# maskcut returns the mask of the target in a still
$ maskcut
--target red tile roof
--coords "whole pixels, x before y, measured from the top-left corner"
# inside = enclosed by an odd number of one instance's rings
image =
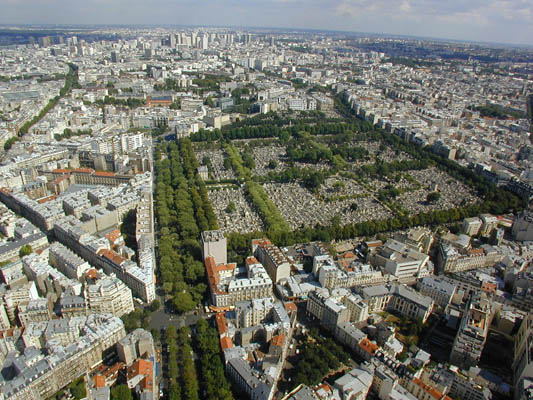
[[[276,335],[278,336],[274,336],[271,341],[271,346],[274,346],[283,347],[285,343],[286,337],[285,335]]]
[[[452,399],[447,396],[446,396],[438,390],[436,389],[432,386],[424,384],[420,379],[415,377],[412,382],[422,389],[432,397],[433,399],[438,400],[450,400]]]
[[[379,349],[379,346],[376,344],[370,341],[369,339],[365,338],[359,344],[359,345],[361,348],[363,350],[372,355]]]
[[[221,349],[223,350],[234,347],[233,346],[233,343],[230,337],[224,336],[226,337],[221,338],[220,341]]]
[[[104,376],[99,375],[95,375],[94,378],[94,387],[97,389],[101,388],[106,386],[106,380]]]
[[[93,175],[98,176],[105,176],[112,177],[116,175],[112,172],[104,171],[97,171],[93,173],[95,174]]]
[[[285,310],[289,313],[297,311],[297,307],[295,303],[293,302],[288,302],[284,304]]]
[[[217,313],[215,317],[218,331],[220,336],[224,335],[228,330],[228,323],[224,313],[222,311],[221,313]]]
[[[251,265],[259,263],[259,262],[256,257],[250,256],[251,257],[247,257],[245,261],[246,263],[246,265]]]
[[[252,245],[256,245],[262,247],[269,245],[272,245],[272,243],[269,239],[263,238],[259,239],[256,239],[252,240]]]
[[[114,230],[106,234],[105,237],[109,240],[111,244],[114,244],[117,239],[121,236],[121,232],[118,229],[114,229]]]
[[[139,375],[143,375],[145,378],[141,382],[141,388],[144,390],[153,391],[153,363],[149,361],[141,359],[137,359],[128,370],[127,375],[129,380]]]
[[[85,275],[87,278],[95,280],[98,276],[98,271],[96,269],[92,268],[88,270]]]
[[[111,250],[106,249],[102,249],[97,252],[97,254],[110,260],[114,262],[115,264],[120,265],[125,261],[127,260],[115,252]]]
[[[478,249],[471,249],[468,251],[470,255],[472,255],[479,256],[484,255],[484,250],[480,248],[476,248]]]

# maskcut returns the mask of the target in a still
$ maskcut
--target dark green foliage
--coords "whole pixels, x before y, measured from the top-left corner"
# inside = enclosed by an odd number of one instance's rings
[[[58,141],[60,141],[64,139],[69,139],[69,138],[77,136],[90,135],[92,134],[92,129],[73,131],[69,128],[65,128],[63,134],[58,134],[54,135],[54,138]]]
[[[27,244],[22,246],[19,251],[19,255],[21,258],[28,255],[32,253],[33,250],[32,249],[31,245]]]
[[[146,103],[144,99],[132,98],[127,98],[126,100],[122,99],[118,99],[110,96],[105,96],[103,102],[102,100],[98,100],[94,103],[102,105],[114,105],[127,107],[132,108],[143,107]]]
[[[207,287],[204,282],[205,268],[202,261],[199,240],[200,232],[217,228],[216,217],[209,202],[205,185],[197,174],[198,163],[189,140],[185,139],[177,143],[163,144],[159,151],[167,154],[168,158],[156,163],[157,179],[155,200],[156,204],[156,212],[160,229],[159,248],[159,269],[160,281],[166,294],[173,296],[173,304],[178,312],[184,312],[192,310],[204,297]]]
[[[323,378],[326,375],[331,371],[337,370],[342,364],[347,362],[349,357],[344,351],[342,347],[337,344],[330,338],[326,338],[317,335],[314,342],[308,341],[301,347],[299,356],[296,364],[297,368],[294,384],[297,385],[303,383],[309,386],[313,386],[320,382]]]
[[[438,201],[440,199],[441,195],[439,192],[432,192],[427,195],[427,199],[426,199],[428,203],[434,203]]]
[[[149,308],[151,312],[154,312],[159,310],[161,305],[159,300],[157,299],[156,299],[150,304]]]
[[[130,313],[122,316],[121,318],[124,324],[125,329],[128,333],[138,328],[148,329],[149,327],[151,310],[147,309],[142,310],[136,309]]]
[[[69,385],[68,385],[67,389],[69,389],[74,399],[78,400],[86,398],[87,393],[84,378],[83,376],[74,381]]]
[[[401,190],[396,188],[395,187],[391,185],[387,185],[384,189],[379,190],[378,193],[377,198],[381,201],[385,202],[395,198],[401,194]]]
[[[286,183],[296,181],[301,181],[305,187],[312,190],[318,188],[324,182],[327,177],[335,173],[335,169],[327,170],[320,170],[320,171],[310,168],[302,168],[292,167],[279,172],[271,171],[263,177],[255,177],[254,179],[259,182],[273,182]]]
[[[137,217],[136,209],[131,209],[124,217],[120,229],[121,233],[124,238],[125,245],[137,252],[136,229],[136,215]]]
[[[196,85],[200,88],[200,92],[207,91],[220,91],[220,82],[228,82],[232,80],[229,77],[220,75],[207,75],[203,78],[199,78],[193,79],[193,84]]]
[[[278,166],[278,162],[275,160],[270,160],[268,164],[268,168],[273,169],[274,169]]]
[[[167,345],[168,359],[168,372],[170,387],[172,391],[173,384],[178,388],[173,390],[179,390],[180,394],[177,398],[181,398],[181,389],[178,381],[179,379],[178,352],[178,347],[176,343],[177,335],[175,326],[171,325],[167,329],[165,333],[165,340]]]
[[[228,205],[225,210],[226,213],[231,214],[231,213],[235,212],[236,208],[235,204],[232,200]]]
[[[233,398],[229,383],[224,374],[224,368],[220,354],[220,349],[218,333],[215,328],[209,326],[204,319],[198,321],[197,326],[196,345],[200,359],[200,368],[202,380],[202,397],[206,399],[223,400],[229,400]]]
[[[515,118],[517,119],[522,118],[526,118],[527,114],[522,111],[513,110],[500,105],[494,104],[486,104],[488,105],[476,106],[470,106],[470,109],[477,111],[484,117],[488,117],[492,118],[501,119]]]
[[[156,343],[160,341],[161,337],[160,331],[158,329],[154,328],[153,327],[150,331],[150,334],[151,332],[153,338]]]
[[[184,327],[178,331],[177,339],[178,355],[178,364],[180,368],[180,378],[182,397],[183,400],[199,400],[198,387],[198,381],[192,353],[190,334],[190,328]]]
[[[126,384],[121,384],[111,389],[111,400],[133,400],[133,397],[131,391]]]
[[[290,160],[311,163],[317,163],[322,161],[333,162],[333,153],[329,147],[323,144],[319,143],[312,139],[310,134],[306,132],[300,132],[295,140],[291,141],[287,149],[287,155]]]
[[[10,149],[15,142],[20,140],[20,138],[18,137],[12,137],[8,139],[7,139],[5,143],[4,144],[4,150],[7,151]]]

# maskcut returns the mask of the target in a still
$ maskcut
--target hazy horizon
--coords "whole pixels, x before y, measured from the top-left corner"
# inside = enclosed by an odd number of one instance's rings
[[[182,1],[162,0],[145,1],[135,0],[98,0],[72,1],[66,4],[57,0],[0,0],[1,11],[0,24],[103,25],[178,25],[245,26],[257,28],[287,28],[371,33],[387,35],[405,35],[441,39],[506,44],[533,45],[533,6],[527,0],[469,0],[466,5],[462,0],[439,1],[435,0],[306,0],[273,0],[269,2],[254,0],[186,0]]]

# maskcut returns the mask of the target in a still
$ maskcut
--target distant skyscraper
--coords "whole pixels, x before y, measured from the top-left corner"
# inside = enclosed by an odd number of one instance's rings
[[[44,36],[39,38],[39,46],[42,47],[46,47],[51,45],[52,43],[52,38],[49,36]]]
[[[112,51],[111,54],[111,62],[116,63],[118,63],[118,55],[116,51]]]

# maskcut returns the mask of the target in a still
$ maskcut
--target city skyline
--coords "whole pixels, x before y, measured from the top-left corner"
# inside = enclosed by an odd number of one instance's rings
[[[297,0],[275,0],[267,4],[254,0],[245,2],[237,0],[222,2],[218,0],[205,0],[201,2],[181,1],[177,3],[166,0],[158,0],[148,3],[135,0],[127,2],[121,0],[105,1],[100,0],[76,1],[66,4],[57,1],[45,2],[38,0],[27,0],[22,8],[19,0],[0,0],[3,11],[0,23],[7,24],[119,24],[134,25],[138,24],[155,25],[161,24],[192,25],[273,27],[358,32],[370,32],[379,34],[429,37],[456,40],[527,45],[533,45],[533,8],[524,0],[501,1],[497,0],[488,2],[472,1],[467,4],[458,1],[438,2],[434,1],[404,0],[400,2],[359,0],[336,0],[332,1],[316,0],[307,1]]]

